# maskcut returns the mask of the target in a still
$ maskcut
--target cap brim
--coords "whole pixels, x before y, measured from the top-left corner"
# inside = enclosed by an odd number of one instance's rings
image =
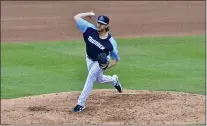
[[[102,24],[106,24],[104,25],[108,24],[102,21],[98,21],[100,20],[96,21]]]

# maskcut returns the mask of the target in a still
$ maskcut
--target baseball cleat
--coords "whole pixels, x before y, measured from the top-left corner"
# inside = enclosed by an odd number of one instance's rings
[[[122,93],[123,89],[120,83],[117,75],[114,75],[114,76],[116,79],[116,84],[113,86],[119,91],[117,92]]]
[[[72,112],[80,112],[84,110],[85,108],[85,106],[77,105],[73,108]]]

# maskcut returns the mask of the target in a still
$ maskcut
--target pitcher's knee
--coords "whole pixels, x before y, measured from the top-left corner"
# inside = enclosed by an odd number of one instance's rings
[[[97,77],[96,82],[98,83],[102,83],[102,77]]]
[[[89,74],[87,78],[88,79],[89,79],[94,82],[95,80],[96,82],[96,77],[94,76],[95,75]]]

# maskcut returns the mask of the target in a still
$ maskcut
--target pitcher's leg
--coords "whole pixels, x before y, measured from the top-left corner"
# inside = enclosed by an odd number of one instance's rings
[[[104,76],[102,72],[97,78],[96,81],[98,83],[104,83],[109,84],[113,86],[116,84],[116,78],[113,76],[105,75]]]
[[[93,87],[93,85],[97,78],[100,74],[102,71],[102,69],[100,68],[98,63],[96,61],[93,66],[91,68],[88,74],[85,84],[80,96],[79,95],[78,101],[78,105],[84,106],[87,99]]]
[[[88,58],[86,54],[86,62],[88,73],[95,62]]]
[[[123,90],[123,89],[120,83],[117,75],[110,76],[104,75],[102,74],[104,73],[101,73],[96,80],[97,83],[104,83],[112,85],[117,89],[120,94]]]

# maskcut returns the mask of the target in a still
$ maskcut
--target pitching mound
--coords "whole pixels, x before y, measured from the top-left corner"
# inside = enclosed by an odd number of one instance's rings
[[[124,91],[121,95],[114,90],[93,90],[87,102],[85,111],[81,113],[72,113],[71,110],[75,105],[80,92],[59,93],[36,96],[14,99],[2,100],[2,123],[5,124],[61,124],[84,124],[150,124],[205,124],[205,96],[190,94],[182,93],[147,91]]]

